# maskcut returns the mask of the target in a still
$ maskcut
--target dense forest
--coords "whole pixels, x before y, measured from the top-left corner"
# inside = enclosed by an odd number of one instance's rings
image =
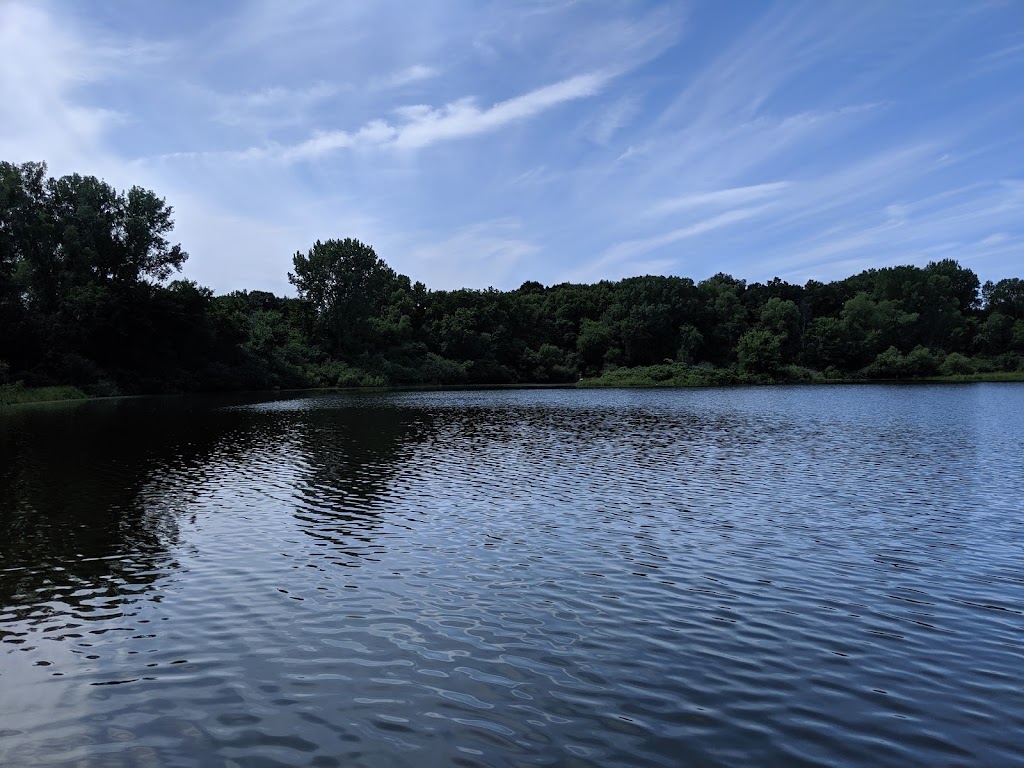
[[[68,384],[95,395],[214,390],[425,384],[496,384],[575,382],[584,377],[600,383],[740,383],[1014,374],[1024,370],[1024,279],[1008,278],[982,285],[975,273],[952,260],[871,270],[831,283],[748,282],[721,273],[700,282],[681,277],[647,276],[587,285],[525,283],[516,290],[433,290],[394,271],[366,245],[351,239],[322,241],[294,257],[290,278],[298,297],[282,297],[258,290],[218,295],[190,280],[174,279],[188,255],[170,240],[173,208],[151,191],[136,187],[122,193],[93,176],[48,177],[44,163],[0,164],[0,396],[41,387]]]

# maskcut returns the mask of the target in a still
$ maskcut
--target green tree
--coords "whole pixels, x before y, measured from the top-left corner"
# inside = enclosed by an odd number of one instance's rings
[[[722,272],[696,285],[701,298],[701,318],[697,326],[705,341],[704,347],[701,353],[702,358],[719,365],[727,365],[735,359],[738,340],[747,329],[747,314],[742,302],[742,297],[746,287],[746,283]]]
[[[300,298],[312,306],[316,330],[331,352],[351,356],[367,352],[372,332],[371,320],[379,316],[397,282],[398,275],[369,246],[350,238],[317,242],[306,254],[296,253],[293,258],[294,272],[288,272],[288,279],[295,287]]]
[[[905,312],[900,306],[899,301],[889,299],[875,300],[866,291],[861,291],[845,303],[842,312],[842,319],[847,332],[852,354],[847,363],[859,367],[872,359],[888,347],[903,344],[909,335],[908,330],[918,319],[918,314]]]
[[[695,326],[691,324],[685,324],[680,326],[678,334],[679,342],[676,358],[679,362],[689,365],[696,362],[698,353],[704,343],[704,337]]]
[[[1007,349],[1013,337],[1014,321],[1012,317],[999,311],[995,311],[980,324],[975,340],[975,345],[978,351],[991,355],[999,354]]]
[[[986,309],[990,312],[998,312],[1016,319],[1024,319],[1024,280],[1017,278],[1008,278],[994,283],[987,281],[983,289],[983,295],[985,299]]]
[[[809,326],[805,335],[805,345],[804,356],[807,364],[823,369],[830,366],[844,371],[849,368],[850,361],[856,357],[850,339],[850,335],[847,324],[837,317],[821,317],[814,320]]]
[[[981,304],[979,291],[981,286],[979,279],[973,271],[960,266],[956,260],[946,259],[936,262],[930,262],[925,268],[925,273],[931,278],[939,278],[944,294],[956,300],[958,309],[962,312],[967,313],[975,312],[979,309]]]
[[[781,353],[784,360],[788,362],[795,361],[799,356],[802,342],[801,323],[802,319],[800,309],[794,301],[773,296],[762,306],[756,327],[769,331],[779,338],[781,343]]]
[[[52,251],[35,265],[38,276],[37,284],[44,293],[40,298],[47,302],[60,298],[60,292],[72,286],[95,282],[131,285],[146,281],[157,283],[165,281],[182,266],[187,257],[180,245],[171,245],[166,236],[173,229],[172,208],[152,192],[135,186],[126,193],[118,193],[112,186],[94,177],[74,174],[46,182],[46,205],[55,238]]]
[[[944,358],[940,365],[938,372],[945,376],[971,374],[977,370],[975,363],[969,358],[962,354],[956,352],[952,352]]]
[[[895,346],[891,346],[879,353],[871,363],[863,369],[863,373],[871,378],[898,379],[908,373],[908,366],[906,358]]]
[[[750,329],[740,338],[737,347],[737,356],[740,367],[746,372],[761,374],[774,374],[779,370],[782,360],[782,337],[765,329]]]
[[[584,319],[581,325],[580,332],[576,342],[576,349],[584,366],[591,371],[599,369],[604,358],[605,352],[609,349],[611,342],[611,333],[607,325],[599,321]]]

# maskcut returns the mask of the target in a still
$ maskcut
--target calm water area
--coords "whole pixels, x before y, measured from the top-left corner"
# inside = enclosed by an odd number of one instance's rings
[[[536,390],[290,394],[278,396],[127,399],[0,410],[0,766],[577,766],[1024,765],[1024,384],[775,387],[691,390]]]

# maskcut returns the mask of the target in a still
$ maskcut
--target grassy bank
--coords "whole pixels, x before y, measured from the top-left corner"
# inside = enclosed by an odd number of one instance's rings
[[[797,366],[790,366],[774,376],[744,372],[734,368],[715,368],[677,364],[666,364],[654,366],[616,369],[596,377],[582,378],[574,386],[581,388],[688,388],[780,384],[890,383],[898,382],[948,383],[1005,382],[1024,382],[1024,370],[1008,372],[1003,371],[937,376],[890,378],[866,378],[862,376],[832,377]],[[74,386],[24,387],[21,382],[0,385],[0,407],[20,404],[69,401],[88,399],[94,397]],[[495,385],[482,384],[478,385],[456,385],[356,386],[337,388],[306,388],[277,390],[282,393],[316,392],[321,391],[493,389],[572,387],[572,384],[554,384]]]
[[[815,381],[828,381],[820,374],[815,374],[806,369],[795,366],[791,366],[775,376],[745,372],[737,368],[715,368],[701,365],[690,366],[680,363],[668,363],[660,365],[632,368],[621,368],[605,372],[600,376],[580,379],[576,386],[587,388],[608,387],[703,387],[782,383],[795,383]]]
[[[30,403],[86,399],[90,396],[76,386],[65,386],[26,387],[19,381],[12,384],[0,385],[0,406]]]
[[[621,368],[604,373],[600,376],[580,379],[576,386],[586,388],[619,387],[701,387],[772,384],[812,383],[816,384],[847,383],[935,382],[940,383],[1002,382],[1024,382],[1024,371],[998,371],[968,373],[940,376],[868,377],[861,375],[830,375],[797,366],[787,366],[774,375],[748,373],[735,368],[715,368],[676,363],[634,368]]]
[[[931,382],[956,383],[987,382],[1024,382],[1024,370],[1018,371],[998,371],[940,376],[924,377],[915,380]]]

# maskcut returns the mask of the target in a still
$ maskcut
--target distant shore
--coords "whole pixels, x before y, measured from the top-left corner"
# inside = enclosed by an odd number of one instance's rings
[[[597,377],[584,378],[573,384],[547,384],[420,385],[416,386],[308,388],[207,393],[198,392],[176,393],[182,396],[209,395],[279,394],[308,392],[437,391],[517,389],[674,388],[702,388],[799,384],[827,384],[969,383],[1024,382],[1024,371],[979,373],[958,375],[883,379],[850,378],[830,379],[819,375],[805,378],[774,379],[767,377],[752,378],[717,369],[701,374],[690,373],[664,377],[661,371],[653,372],[647,369],[619,369]],[[102,397],[90,395],[75,386],[53,386],[29,388],[8,385],[0,388],[0,409],[10,406],[37,404],[41,405],[67,402],[121,399],[123,395]]]
[[[14,384],[0,385],[0,407],[21,404],[56,402],[91,399],[97,399],[75,386],[24,387],[18,382]]]
[[[577,383],[577,387],[588,388],[617,387],[632,388],[666,387],[687,388],[726,386],[796,384],[859,384],[907,382],[928,383],[1024,382],[1024,371],[998,371],[945,375],[872,378],[854,376],[830,377],[818,372],[792,366],[774,375],[754,375],[728,368],[709,368],[676,364],[636,368],[622,368],[607,372],[598,377],[585,377]]]

